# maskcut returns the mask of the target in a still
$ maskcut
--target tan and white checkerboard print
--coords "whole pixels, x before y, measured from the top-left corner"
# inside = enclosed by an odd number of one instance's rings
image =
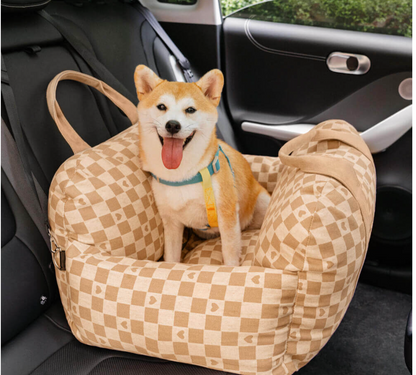
[[[305,173],[295,168],[283,165],[278,158],[247,156],[255,176],[273,195],[262,229],[242,233],[243,253],[241,267],[222,266],[221,238],[203,241],[187,230],[184,237],[183,264],[156,262],[162,257],[163,229],[150,188],[149,177],[138,168],[137,128],[133,127],[97,147],[78,153],[62,165],[52,182],[49,201],[51,227],[59,245],[67,251],[66,271],[56,271],[60,293],[69,324],[77,339],[86,344],[153,356],[241,374],[291,374],[310,361],[326,343],[339,324],[352,298],[368,245],[359,203],[341,183],[331,177]],[[368,204],[374,213],[375,191],[375,174],[373,162],[351,147],[336,141],[310,142],[293,154],[320,154],[333,158],[344,158],[353,164]],[[341,121],[328,121],[318,126],[339,131],[356,132],[353,128]]]
[[[159,260],[163,254],[163,225],[156,206],[150,184],[151,176],[140,169],[138,155],[138,130],[137,124],[107,141],[93,148],[78,153],[66,161],[57,171],[51,184],[49,196],[49,218],[51,229],[62,248],[69,249],[71,242],[76,240],[82,248],[78,250],[83,253],[95,253],[102,252],[109,255],[130,257],[137,259]]]
[[[249,163],[254,176],[259,183],[271,194],[273,193],[277,184],[280,175],[284,167],[279,158],[266,156],[244,155],[246,159]]]

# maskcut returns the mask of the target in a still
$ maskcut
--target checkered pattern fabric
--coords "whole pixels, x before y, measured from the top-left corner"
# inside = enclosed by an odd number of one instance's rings
[[[157,210],[150,184],[151,176],[140,169],[138,155],[138,124],[95,147],[78,153],[66,161],[57,171],[51,184],[49,196],[49,219],[52,232],[62,248],[68,249],[75,239],[81,248],[77,250],[73,248],[73,255],[79,252],[86,253],[103,253],[114,256],[125,256],[137,259],[158,260],[163,254],[163,225]]]
[[[206,264],[219,265],[223,264],[221,238],[215,238],[207,241],[202,240],[195,242],[186,246],[193,246],[193,251],[186,252],[182,262],[189,264]],[[250,266],[254,264],[254,252],[259,236],[259,230],[248,230],[242,233],[242,245],[241,266]]]
[[[294,272],[298,275],[297,297],[292,316],[284,363],[275,373],[280,374],[293,373],[310,361],[327,342],[340,323],[352,298],[365,257],[368,244],[369,232],[366,236],[360,205],[348,190],[336,180],[325,176],[304,173],[298,169],[284,166],[281,172],[256,245],[254,265],[258,266]],[[311,142],[293,153],[293,155],[305,155],[320,154],[330,158],[344,158],[352,162],[372,213],[374,214],[376,179],[373,161],[368,159],[355,149],[339,142],[331,141]],[[342,121],[327,121],[315,127],[345,132],[357,133],[353,127]]]
[[[249,163],[254,176],[259,183],[271,194],[273,193],[277,184],[280,175],[284,167],[279,158],[274,157],[262,156],[248,155],[244,155],[246,159]]]
[[[324,346],[338,326],[352,298],[366,252],[369,237],[365,230],[360,204],[346,187],[332,177],[305,173],[295,168],[283,165],[278,158],[246,156],[257,180],[273,194],[262,228],[244,232],[242,236],[243,254],[241,267],[222,266],[221,239],[201,240],[189,229],[185,230],[183,248],[183,264],[156,262],[162,257],[163,229],[150,188],[149,176],[140,170],[137,157],[137,126],[133,127],[98,146],[84,151],[67,160],[57,172],[50,189],[49,216],[53,235],[67,256],[66,271],[56,271],[61,298],[70,327],[77,339],[86,344],[158,357],[241,374],[291,374],[306,364]],[[295,151],[294,155],[321,154],[329,158],[344,158],[353,164],[368,204],[374,213],[375,193],[375,172],[373,163],[355,149],[337,141],[322,141],[307,144]],[[329,121],[317,126],[338,131],[356,132],[351,126],[342,121]]]

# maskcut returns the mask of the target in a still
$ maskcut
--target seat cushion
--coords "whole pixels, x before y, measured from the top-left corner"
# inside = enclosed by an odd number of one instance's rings
[[[58,300],[50,308],[10,342],[2,347],[2,375],[25,375],[29,374],[40,375],[76,375],[87,374],[96,375],[118,373],[124,375],[151,374],[178,374],[219,375],[225,373],[212,370],[199,368],[192,366],[170,362],[160,359],[88,346],[78,342],[72,334],[66,320],[62,306]]]
[[[54,273],[47,245],[14,190],[4,172],[2,172],[2,190],[1,194],[2,210],[1,286],[2,346],[8,342],[48,309],[57,294],[57,290]]]

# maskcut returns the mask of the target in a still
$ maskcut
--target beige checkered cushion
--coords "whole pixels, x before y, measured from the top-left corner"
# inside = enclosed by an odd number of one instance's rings
[[[134,125],[111,139],[95,147],[76,154],[65,162],[57,171],[51,184],[49,196],[49,218],[51,229],[56,240],[63,249],[67,249],[67,258],[82,254],[94,254],[102,252],[110,256],[123,256],[135,259],[159,260],[163,254],[163,225],[157,210],[150,184],[150,176],[140,169],[138,156],[138,125]]]
[[[353,295],[368,245],[369,228],[365,228],[361,207],[365,203],[373,213],[375,194],[375,175],[373,162],[352,147],[338,141],[309,142],[295,151],[292,155],[324,155],[332,160],[338,158],[350,161],[361,184],[365,202],[359,202],[343,184],[330,176],[305,172],[283,164],[278,158],[247,156],[255,176],[273,195],[262,229],[243,232],[243,258],[241,267],[222,266],[221,239],[202,241],[187,231],[184,240],[184,258],[181,264],[158,262],[163,252],[163,227],[155,205],[148,175],[139,169],[137,124],[122,133],[98,146],[77,153],[59,168],[50,187],[49,216],[52,233],[57,245],[66,252],[66,270],[55,270],[61,297],[69,325],[76,338],[85,344],[147,355],[243,374],[290,374],[306,364],[326,343],[339,324]],[[318,126],[352,134],[356,131],[344,122],[330,121]]]

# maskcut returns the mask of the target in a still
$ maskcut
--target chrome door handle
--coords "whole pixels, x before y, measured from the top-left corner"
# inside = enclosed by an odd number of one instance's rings
[[[382,121],[370,128],[360,134],[363,139],[366,143],[373,154],[383,151],[389,147],[402,137],[406,132],[412,128],[412,105],[409,105]],[[269,136],[279,140],[287,141],[307,132],[315,126],[311,124],[303,124],[281,125],[274,126],[249,122],[242,122],[242,128],[244,131]]]
[[[339,52],[334,52],[329,55],[326,62],[329,69],[334,72],[339,73],[356,75],[360,75],[364,74],[368,72],[371,66],[371,62],[369,58],[364,55],[354,54]]]

